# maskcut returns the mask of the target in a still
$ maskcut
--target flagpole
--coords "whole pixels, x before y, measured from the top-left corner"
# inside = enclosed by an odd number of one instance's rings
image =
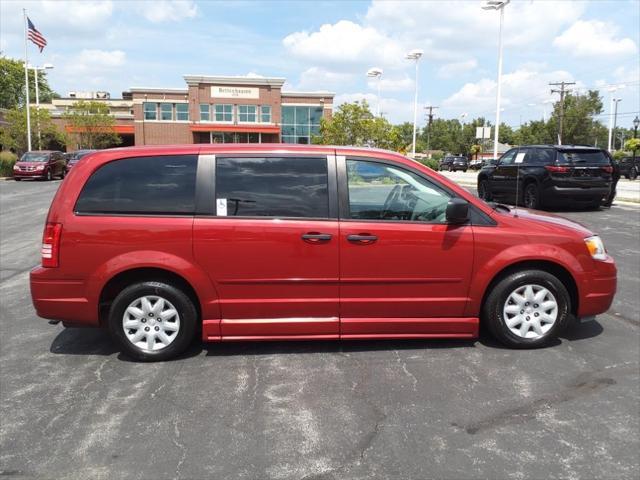
[[[28,35],[27,30],[27,20],[26,9],[23,9],[24,22],[25,58],[24,68],[25,68],[26,111],[27,117],[27,139],[28,151],[31,151],[32,148],[31,141],[30,109],[29,91],[28,74],[28,46],[27,39]]]

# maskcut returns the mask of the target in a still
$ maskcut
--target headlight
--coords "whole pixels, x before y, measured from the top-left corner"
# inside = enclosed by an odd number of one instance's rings
[[[599,260],[606,260],[607,256],[605,248],[603,243],[600,237],[596,235],[584,239],[586,245],[589,252],[594,259]]]
[[[18,165],[14,165],[13,168],[13,170],[19,170],[19,166]]]
[[[39,165],[34,168],[37,170],[42,170],[46,167],[43,165]]]

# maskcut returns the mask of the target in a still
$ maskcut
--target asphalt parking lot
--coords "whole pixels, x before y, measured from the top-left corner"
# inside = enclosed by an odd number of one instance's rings
[[[638,478],[640,471],[639,370],[640,344],[640,207],[615,205],[611,210],[561,213],[599,232],[619,266],[619,292],[610,311],[587,324],[571,326],[556,345],[541,350],[514,351],[501,348],[484,336],[476,341],[293,342],[194,345],[183,359],[162,364],[137,364],[120,355],[104,331],[55,327],[35,316],[28,290],[28,271],[38,263],[43,220],[59,181],[49,182],[0,182],[0,474],[3,478],[152,479],[206,479],[471,478],[513,479],[532,478]]]

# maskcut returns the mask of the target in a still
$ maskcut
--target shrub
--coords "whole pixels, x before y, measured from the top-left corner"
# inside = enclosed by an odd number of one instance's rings
[[[420,159],[419,162],[428,167],[432,169],[438,171],[439,161],[434,158],[430,158],[432,159]]]
[[[0,176],[4,177],[13,175],[13,167],[17,160],[17,155],[9,151],[2,151],[0,154]]]

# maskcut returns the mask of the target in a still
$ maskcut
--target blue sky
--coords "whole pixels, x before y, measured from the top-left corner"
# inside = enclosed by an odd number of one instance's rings
[[[438,106],[437,116],[455,119],[466,112],[468,118],[483,115],[494,119],[495,107],[498,13],[481,10],[479,1],[320,2],[316,1],[291,2],[158,0],[154,1],[4,1],[0,2],[0,50],[14,58],[23,58],[22,8],[26,8],[31,19],[49,42],[42,55],[32,44],[29,48],[31,63],[53,63],[56,68],[49,73],[50,83],[60,94],[80,90],[107,90],[115,96],[132,86],[184,87],[183,74],[286,76],[288,89],[335,91],[337,102],[366,98],[376,109],[376,84],[365,77],[368,67],[382,67],[382,110],[392,122],[412,120],[414,77],[413,64],[404,59],[405,52],[418,47],[426,52],[420,63],[419,104]],[[606,104],[602,121],[608,122],[610,94],[606,85],[619,85],[613,95],[620,98],[618,125],[628,125],[640,110],[640,4],[637,0],[577,1],[514,0],[506,7],[504,41],[503,119],[513,125],[543,116],[550,108],[549,81],[577,81],[576,89],[600,88]]]

